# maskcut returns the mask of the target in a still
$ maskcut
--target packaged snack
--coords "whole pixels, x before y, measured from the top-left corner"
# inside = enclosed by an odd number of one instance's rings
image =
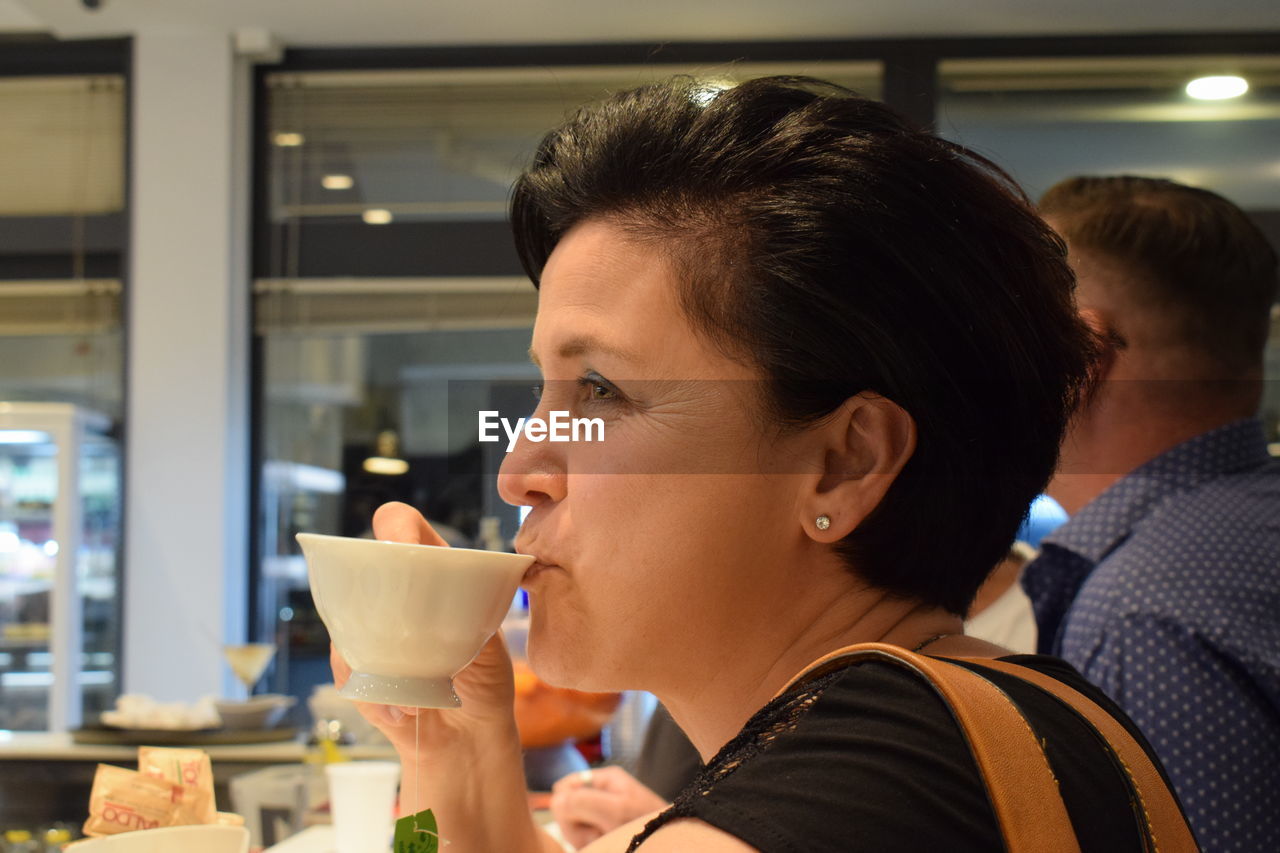
[[[178,805],[183,795],[181,787],[123,768],[102,764],[98,764],[90,796],[89,816],[83,828],[85,835],[107,835],[138,830],[181,825],[174,822],[178,817]]]
[[[139,750],[139,771],[147,776],[181,786],[183,790],[179,805],[181,825],[214,823],[216,812],[214,785],[209,755],[202,750],[141,746]]]

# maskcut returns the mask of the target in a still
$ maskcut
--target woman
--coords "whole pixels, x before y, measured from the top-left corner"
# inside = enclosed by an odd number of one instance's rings
[[[1000,657],[1002,649],[962,636],[962,615],[1054,467],[1059,437],[1086,378],[1094,343],[1074,311],[1063,247],[990,163],[908,125],[884,106],[818,82],[773,77],[719,91],[685,81],[646,87],[586,108],[547,138],[513,192],[512,213],[519,253],[541,295],[530,355],[545,376],[538,416],[559,410],[604,421],[603,442],[519,442],[502,467],[499,486],[505,501],[532,507],[516,548],[538,558],[524,579],[533,617],[527,652],[534,671],[551,684],[591,691],[645,689],[656,693],[708,763],[707,772],[653,823],[633,822],[591,844],[591,851],[664,851],[1001,849],[1000,833],[973,760],[947,710],[926,685],[894,666],[870,662],[793,685],[811,662],[844,645],[875,641],[936,655]],[[454,852],[507,853],[556,849],[528,817],[513,713],[511,664],[498,637],[455,679],[462,710],[363,709],[397,746],[404,764],[403,811],[431,807]],[[1112,760],[1067,712],[1027,685],[1002,683],[1044,743],[1084,849],[1141,849],[1127,792]],[[440,544],[421,516],[404,505],[388,505],[373,519],[378,538]],[[1015,659],[1090,692],[1068,666],[1050,658]]]

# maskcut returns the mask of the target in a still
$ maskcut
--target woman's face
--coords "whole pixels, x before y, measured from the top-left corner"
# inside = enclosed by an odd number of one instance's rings
[[[678,671],[695,678],[693,659],[712,667],[718,647],[729,654],[736,639],[774,614],[795,577],[786,570],[805,543],[799,515],[803,478],[795,474],[806,449],[804,432],[782,438],[761,428],[758,371],[724,356],[690,326],[678,305],[674,276],[661,252],[603,221],[578,225],[557,245],[544,270],[531,353],[545,380],[536,416],[547,420],[552,409],[604,421],[604,440],[560,443],[521,439],[504,460],[498,486],[506,502],[533,507],[517,539],[518,550],[539,557],[523,584],[530,594],[532,619],[528,653],[535,670],[552,684],[598,690],[657,686]]]

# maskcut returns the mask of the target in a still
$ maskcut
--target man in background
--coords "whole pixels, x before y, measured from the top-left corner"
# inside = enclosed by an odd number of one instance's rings
[[[1205,851],[1280,851],[1280,464],[1269,459],[1263,425],[1256,417],[1263,389],[1263,354],[1276,292],[1276,254],[1242,211],[1213,193],[1155,178],[1074,178],[1051,188],[1041,201],[1041,212],[1067,242],[1079,281],[1078,304],[1112,343],[1095,392],[1083,405],[1063,444],[1061,466],[1049,491],[1072,518],[1042,542],[1040,556],[1026,567],[1022,581],[1036,611],[1040,652],[1061,655],[1114,698],[1137,723],[1159,753]]]

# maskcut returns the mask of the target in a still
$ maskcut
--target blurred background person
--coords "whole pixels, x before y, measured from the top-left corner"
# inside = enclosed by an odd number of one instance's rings
[[[1131,177],[1080,177],[1061,182],[1044,194],[1040,210],[1066,240],[1078,279],[1078,304],[1114,344],[1100,368],[1101,384],[1080,410],[1064,441],[1060,470],[1048,490],[1072,518],[1042,542],[1041,556],[1025,569],[1023,583],[1036,608],[1040,652],[1064,657],[1126,709],[1159,752],[1206,851],[1274,851],[1280,849],[1280,598],[1280,465],[1271,459],[1257,411],[1262,391],[1263,354],[1276,287],[1276,254],[1256,227],[1239,208],[1214,193],[1158,179]]]
[[[1037,630],[1033,608],[1020,582],[1024,567],[1037,556],[1040,541],[1067,520],[1067,515],[1060,505],[1047,495],[1040,495],[1032,504],[1009,552],[997,565],[978,592],[967,613],[965,627],[965,633],[1018,652],[1033,654],[1037,647]]]

